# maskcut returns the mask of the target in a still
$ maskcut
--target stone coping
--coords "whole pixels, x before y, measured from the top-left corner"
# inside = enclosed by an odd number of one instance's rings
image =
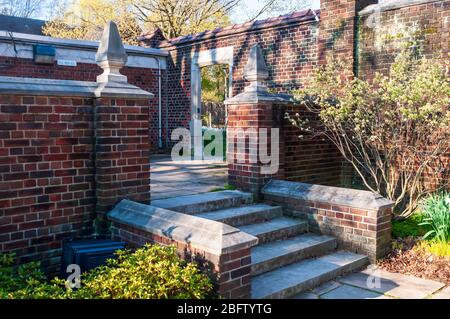
[[[298,182],[293,182],[281,180],[272,180],[266,184],[262,190],[263,195],[270,195],[288,198],[293,198],[306,201],[312,201],[358,208],[372,210],[378,210],[383,208],[392,206],[393,202],[376,193],[368,191],[319,185],[302,183]]]
[[[50,96],[96,97],[111,97],[135,99],[145,99],[152,98],[154,95],[128,83],[117,83],[111,82],[106,85],[95,82],[64,80],[34,78],[14,77],[10,77],[0,76],[0,94],[5,94]]]
[[[0,30],[0,40],[4,40],[13,41],[17,43],[39,44],[50,45],[67,48],[82,49],[92,51],[97,51],[100,42],[94,41],[80,40],[56,38],[45,36],[28,34],[4,31]],[[127,54],[146,56],[159,56],[166,57],[168,56],[168,52],[164,50],[153,48],[149,48],[137,46],[125,45],[124,47]]]
[[[392,1],[393,0],[382,3],[370,5],[361,10],[358,14],[361,15],[369,15],[374,13],[398,9],[405,7],[424,4],[436,2],[442,2],[442,0],[396,0]]]
[[[124,199],[107,214],[109,219],[115,222],[146,231],[150,233],[169,238],[175,241],[189,245],[195,248],[218,256],[251,247],[257,244],[258,239],[231,226],[218,222],[153,206],[143,204]]]

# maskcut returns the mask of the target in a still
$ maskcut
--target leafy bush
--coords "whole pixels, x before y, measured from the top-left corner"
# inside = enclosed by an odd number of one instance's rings
[[[423,214],[415,214],[405,219],[399,220],[392,220],[392,231],[393,237],[398,238],[402,238],[411,236],[416,237],[422,236],[426,233],[426,229],[419,224],[423,221]]]
[[[447,244],[450,240],[450,193],[444,192],[439,194],[430,195],[425,201],[423,208],[424,213],[425,217],[423,221],[420,225],[428,226],[432,229],[424,235],[424,239],[431,238],[438,242]]]
[[[36,272],[36,264],[33,264],[32,276],[28,279],[19,274],[29,266],[20,266],[17,271],[1,272],[0,293],[0,298],[60,298],[83,299],[123,299],[174,298],[204,298],[209,296],[212,290],[212,285],[207,275],[199,271],[195,263],[188,263],[177,256],[175,247],[164,247],[157,245],[147,245],[133,252],[126,250],[117,252],[117,259],[108,260],[107,265],[98,267],[82,275],[80,289],[66,288],[65,281],[55,278],[49,283],[45,281],[41,272]]]

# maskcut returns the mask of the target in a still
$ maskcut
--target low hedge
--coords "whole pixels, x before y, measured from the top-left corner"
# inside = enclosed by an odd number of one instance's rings
[[[16,268],[12,266],[13,261],[11,255],[3,255],[0,259],[0,298],[23,299],[47,298],[52,299],[144,299],[178,298],[201,299],[212,295],[212,285],[207,275],[201,272],[195,263],[188,263],[177,256],[175,246],[164,247],[157,245],[147,245],[135,251],[125,250],[117,252],[117,259],[108,260],[107,265],[98,267],[81,275],[81,287],[77,289],[68,288],[64,280],[56,278],[48,282],[39,268],[39,264],[34,262],[20,266]]]

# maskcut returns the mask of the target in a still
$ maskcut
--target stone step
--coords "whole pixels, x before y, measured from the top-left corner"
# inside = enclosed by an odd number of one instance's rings
[[[308,233],[286,240],[273,242],[253,247],[251,252],[252,266],[251,270],[252,276],[254,276],[309,258],[322,256],[336,249],[337,245],[336,239],[332,237]]]
[[[188,195],[151,201],[151,205],[153,206],[188,214],[196,214],[220,209],[240,206],[249,204],[253,202],[252,194],[234,190],[225,190],[227,191],[212,192],[192,195]]]
[[[252,235],[258,237],[260,244],[288,238],[293,237],[306,232],[307,230],[307,222],[300,220],[287,217],[279,217],[269,221],[261,223],[243,226],[239,227],[240,230],[247,233]]]
[[[312,289],[343,274],[358,270],[369,263],[367,256],[352,253],[343,251],[339,251],[314,259],[308,259],[261,274],[252,278],[252,298],[257,299],[267,298],[278,299],[288,298],[306,290]]]
[[[196,216],[224,223],[235,227],[245,225],[264,222],[271,219],[282,216],[283,212],[281,206],[272,206],[265,204],[254,204],[239,207],[235,207],[213,211],[208,212],[204,212],[196,215]]]

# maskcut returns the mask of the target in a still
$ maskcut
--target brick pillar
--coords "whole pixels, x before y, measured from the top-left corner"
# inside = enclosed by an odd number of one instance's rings
[[[275,176],[279,178],[283,178],[283,166],[281,162],[278,166],[279,170],[273,174],[269,173],[264,173],[264,169],[268,164],[261,161],[260,157],[261,147],[262,143],[267,143],[267,149],[270,155],[278,149],[280,144],[279,142],[274,145],[271,142],[271,128],[279,129],[279,127],[274,119],[274,113],[279,107],[272,102],[266,101],[252,103],[243,101],[242,104],[228,104],[227,150],[228,170],[229,183],[240,189],[251,192],[255,195],[258,195],[262,186],[271,178]],[[267,139],[262,138],[261,134],[265,129],[267,132]],[[281,156],[277,156],[277,160],[280,161]],[[283,154],[280,150],[278,155]]]
[[[281,125],[283,113],[283,105],[290,102],[290,97],[279,94],[270,94],[261,82],[268,78],[268,71],[260,48],[258,43],[251,48],[249,59],[244,69],[244,78],[251,83],[245,88],[243,93],[237,95],[225,101],[228,113],[227,146],[228,175],[229,183],[240,189],[251,192],[257,199],[260,195],[260,190],[271,177],[283,178],[283,162],[284,158],[283,143],[280,139],[282,135],[279,129]],[[261,156],[269,153],[270,163],[266,162]],[[274,165],[275,160],[278,164]]]
[[[95,136],[96,140],[95,165],[95,171],[96,193],[97,197],[96,208],[97,213],[100,217],[110,210],[117,203],[122,199],[127,198],[138,202],[149,203],[150,199],[150,161],[149,111],[150,105],[148,99],[127,99],[97,98],[95,108]]]
[[[96,57],[97,64],[105,71],[97,77],[98,86],[95,92],[95,172],[96,194],[96,212],[101,232],[105,230],[105,214],[110,210],[121,200],[125,198],[144,203],[150,203],[150,139],[149,122],[150,100],[154,95],[127,83],[127,77],[121,74],[120,70],[128,60],[117,27],[113,22],[109,22],[105,27]]]

